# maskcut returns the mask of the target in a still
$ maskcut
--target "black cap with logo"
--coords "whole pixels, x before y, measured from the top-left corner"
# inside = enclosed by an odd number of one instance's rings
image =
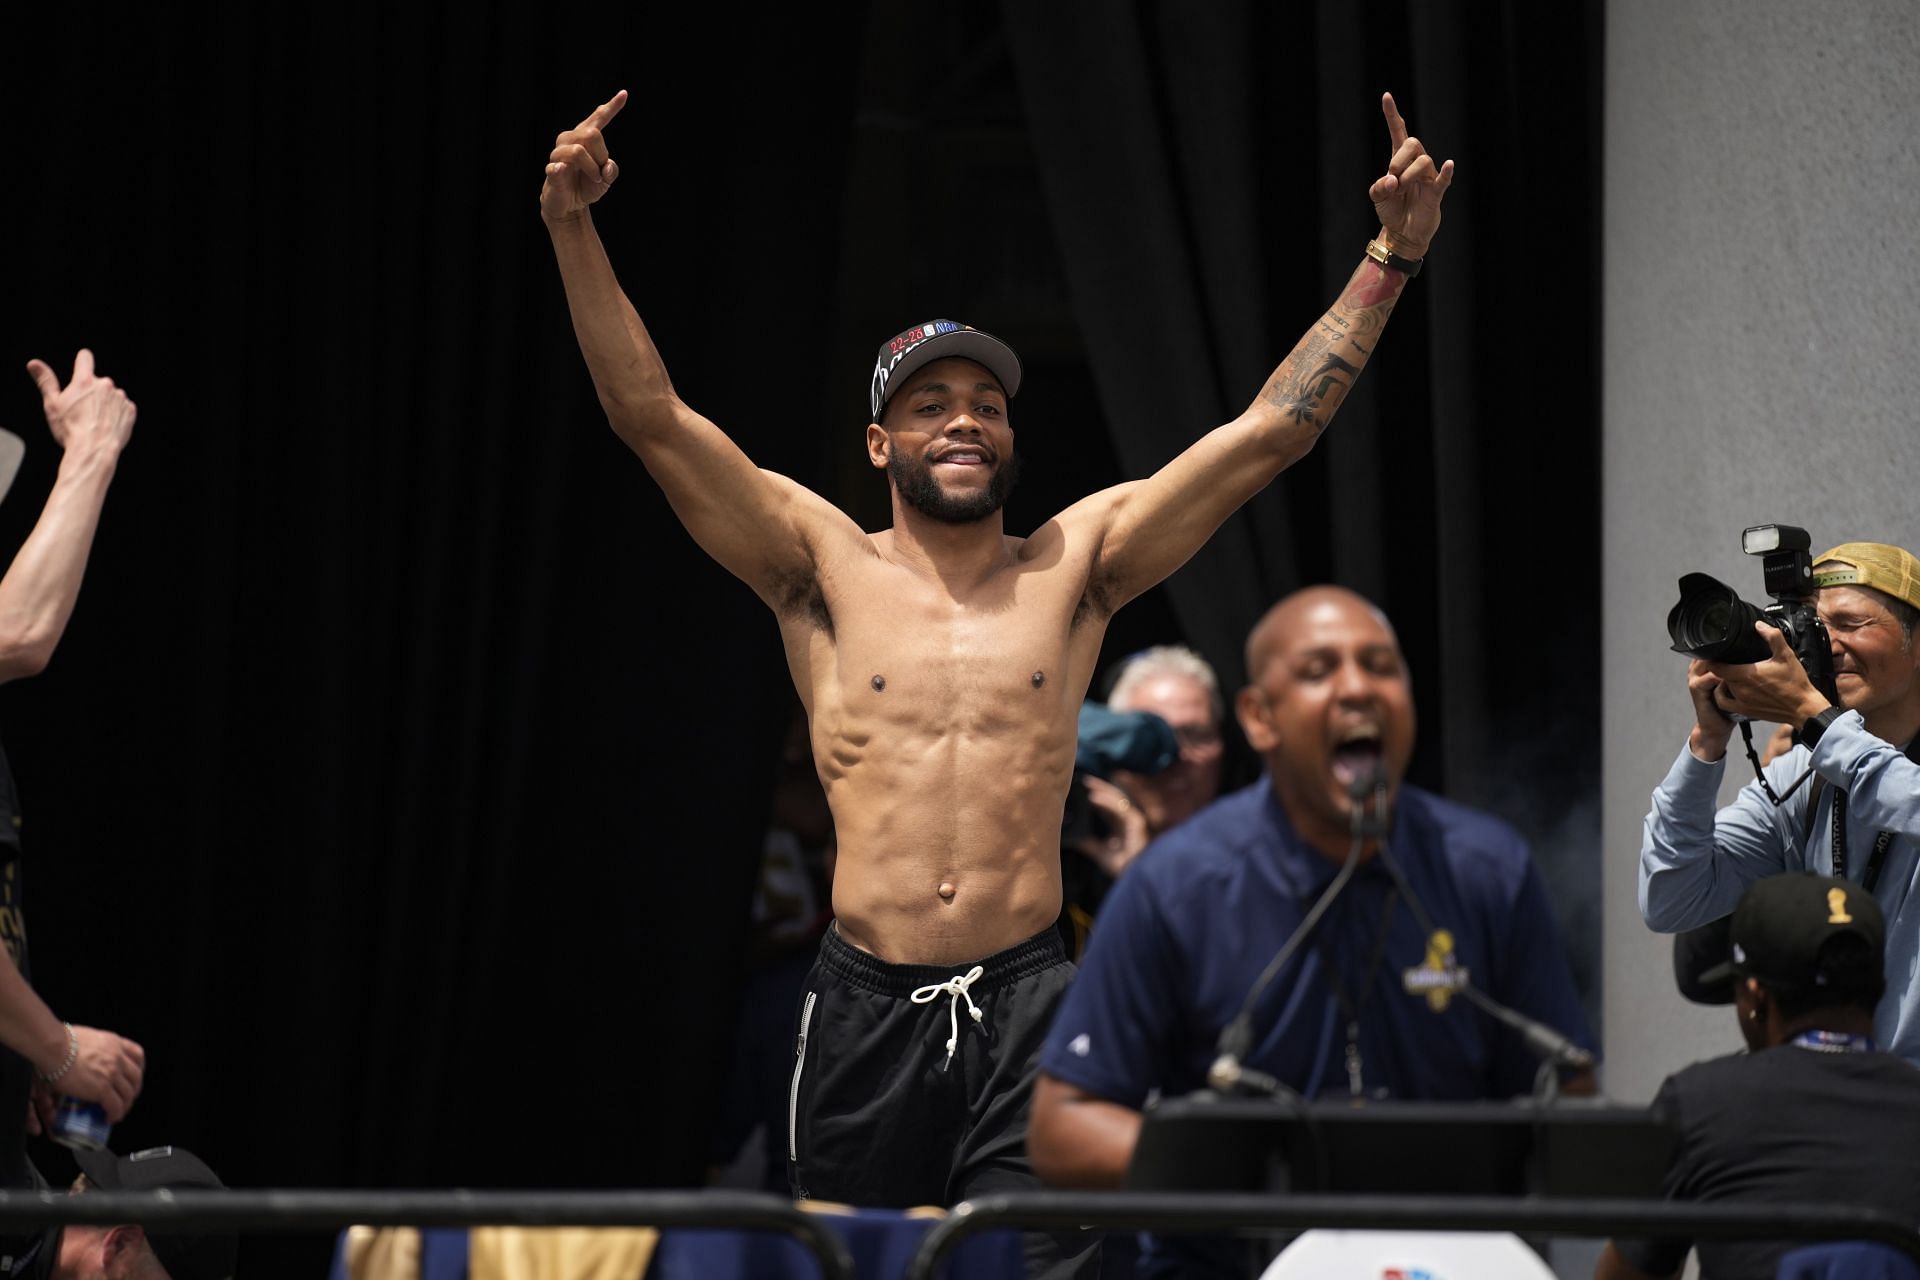
[[[1856,994],[1861,986],[1858,973],[1836,975],[1821,965],[1821,950],[1830,939],[1849,934],[1865,942],[1874,960],[1873,973],[1878,974],[1884,965],[1885,926],[1883,912],[1874,897],[1852,881],[1808,872],[1790,872],[1767,877],[1748,887],[1733,915],[1730,932],[1731,957],[1699,974],[1698,983],[1704,988],[1724,988],[1725,996],[1714,1003],[1730,1003],[1734,978],[1752,977],[1771,987],[1799,989],[1833,989],[1837,997]]]
[[[183,1148],[162,1145],[119,1157],[106,1150],[76,1151],[74,1157],[90,1183],[102,1190],[144,1191],[165,1188],[224,1189],[224,1184],[203,1161]],[[149,1229],[146,1233],[148,1244],[172,1280],[229,1280],[236,1268],[237,1245],[234,1234],[187,1234],[173,1231],[159,1232]]]
[[[995,336],[956,321],[937,318],[909,328],[880,345],[870,386],[870,407],[873,421],[878,422],[897,383],[918,368],[939,359],[964,358],[986,367],[1000,383],[1008,400],[1016,395],[1021,381],[1021,363],[1011,347]]]

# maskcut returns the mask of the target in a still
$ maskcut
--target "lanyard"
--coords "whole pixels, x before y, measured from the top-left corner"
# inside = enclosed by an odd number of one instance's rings
[[[1837,877],[1846,878],[1847,847],[1846,832],[1847,792],[1836,788],[1833,800],[1832,829],[1833,874]],[[1865,892],[1872,894],[1883,870],[1885,858],[1894,837],[1893,831],[1883,830],[1877,834],[1859,883]]]
[[[1818,1052],[1836,1054],[1874,1052],[1878,1046],[1871,1036],[1836,1032],[1815,1029],[1800,1033],[1789,1042],[1793,1045]]]
[[[1843,789],[1835,787],[1832,817],[1832,875],[1846,879],[1847,849],[1845,830],[1847,794]],[[1892,831],[1880,831],[1876,838],[1860,881],[1863,889],[1870,894],[1874,892],[1894,835]],[[1817,775],[1808,801],[1805,835],[1811,837],[1820,791],[1827,780]],[[1920,763],[1920,734],[1905,746],[1903,753],[1908,760]]]
[[[1357,1003],[1348,991],[1333,957],[1322,952],[1329,980],[1341,1011],[1346,1019],[1347,1041],[1344,1064],[1347,1073],[1350,1095],[1355,1098],[1363,1097],[1363,1062],[1360,1046],[1360,1013],[1373,993],[1386,948],[1391,917],[1397,903],[1398,889],[1396,885],[1387,893],[1377,930],[1374,947],[1366,968]]]

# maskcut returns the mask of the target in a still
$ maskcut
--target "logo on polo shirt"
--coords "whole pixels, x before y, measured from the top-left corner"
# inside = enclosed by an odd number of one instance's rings
[[[1069,1051],[1076,1056],[1084,1058],[1090,1054],[1091,1048],[1090,1036],[1084,1032],[1074,1037],[1068,1046]]]
[[[1454,940],[1449,930],[1437,929],[1428,938],[1426,957],[1422,965],[1403,970],[1403,986],[1409,995],[1424,995],[1432,1012],[1444,1012],[1455,994],[1470,983],[1469,970],[1457,964],[1454,949]]]

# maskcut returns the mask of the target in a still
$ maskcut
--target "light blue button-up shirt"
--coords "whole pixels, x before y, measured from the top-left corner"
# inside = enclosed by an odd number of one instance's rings
[[[1920,766],[1907,759],[1901,749],[1867,732],[1860,713],[1849,711],[1833,721],[1812,753],[1801,745],[1772,762],[1764,771],[1776,794],[1785,792],[1811,764],[1827,785],[1822,787],[1810,835],[1806,835],[1810,779],[1776,808],[1755,781],[1744,786],[1733,803],[1716,813],[1714,808],[1726,761],[1702,762],[1684,745],[1664,781],[1654,790],[1644,829],[1639,871],[1639,905],[1646,924],[1659,932],[1679,932],[1730,914],[1749,883],[1779,871],[1806,870],[1861,879],[1880,831],[1894,832],[1874,893],[1887,920],[1886,968],[1887,992],[1875,1014],[1875,1035],[1882,1047],[1920,1065],[1920,904],[1913,891],[1920,872]],[[1836,787],[1847,792],[1847,867],[1833,868],[1831,818]]]

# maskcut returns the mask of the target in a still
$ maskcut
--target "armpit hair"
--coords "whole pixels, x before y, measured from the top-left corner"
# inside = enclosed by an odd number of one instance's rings
[[[1082,623],[1091,619],[1103,620],[1111,616],[1117,606],[1114,600],[1117,585],[1112,574],[1097,571],[1089,580],[1083,593],[1075,608],[1070,624],[1070,630],[1077,630]]]
[[[803,618],[830,637],[834,631],[833,620],[816,573],[805,571],[784,571],[773,574],[768,582],[769,594],[776,611],[781,618],[796,617]]]

